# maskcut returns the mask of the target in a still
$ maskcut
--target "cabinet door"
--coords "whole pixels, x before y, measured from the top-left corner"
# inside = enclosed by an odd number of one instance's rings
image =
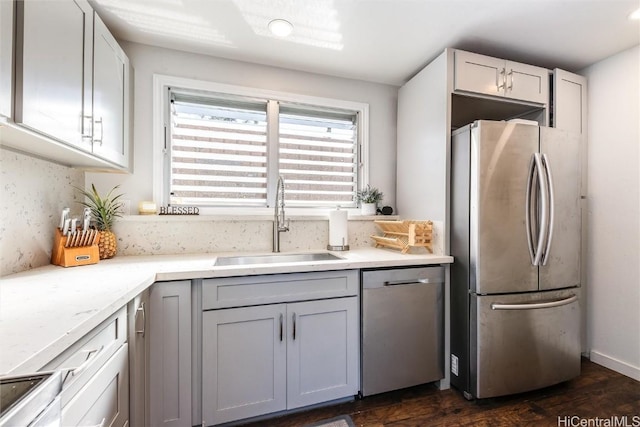
[[[93,79],[93,151],[95,155],[123,166],[127,167],[129,163],[128,122],[128,95],[129,61],[125,54],[97,14],[96,13],[94,22]]]
[[[130,424],[133,426],[142,426],[149,425],[145,421],[148,414],[146,410],[146,399],[147,363],[148,353],[146,350],[146,342],[148,333],[147,322],[147,312],[149,308],[149,293],[147,289],[128,304],[128,331],[129,361],[130,407]]]
[[[12,98],[13,90],[12,86],[13,66],[13,45],[14,15],[14,1],[0,1],[0,116],[11,117]]]
[[[565,70],[555,69],[554,74],[553,121],[553,127],[577,133],[586,134],[586,116],[587,112],[586,103],[586,99],[587,81],[585,77],[564,71]]]
[[[85,119],[91,104],[91,64],[93,11],[87,3],[81,0],[45,1],[26,1],[16,2],[18,28],[16,44],[16,98],[15,121],[39,132],[88,151],[91,149],[90,139],[83,138]]]
[[[505,60],[481,55],[464,51],[456,50],[454,56],[455,65],[454,68],[454,90],[472,92],[489,95],[500,96],[504,96],[505,90]]]
[[[211,425],[283,410],[286,408],[286,344],[285,305],[266,305],[253,307],[207,311],[203,312],[203,356],[202,360],[203,380],[203,426]]]
[[[128,346],[126,342],[105,364],[86,385],[69,403],[62,411],[61,426],[107,426],[120,427],[128,425],[129,407],[128,359]]]
[[[191,281],[176,281],[176,282],[157,282],[150,289],[149,326],[148,335],[149,347],[149,425],[153,426],[188,427],[192,425],[191,418]]]
[[[538,103],[545,104],[549,103],[549,70],[539,67],[510,61],[506,61],[506,89],[505,96],[509,98]]]
[[[359,389],[359,330],[358,297],[342,298],[288,304],[287,309],[287,409],[291,409],[355,395]]]

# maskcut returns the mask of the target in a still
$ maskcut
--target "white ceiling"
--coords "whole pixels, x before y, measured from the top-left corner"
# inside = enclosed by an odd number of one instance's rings
[[[453,47],[550,68],[560,67],[569,71],[577,71],[604,58],[640,43],[640,21],[627,20],[627,16],[640,6],[639,0],[91,0],[94,7],[118,39],[232,59],[304,71],[396,85],[404,83],[446,47]],[[283,18],[294,24],[294,30],[290,38],[282,39],[270,35],[266,29],[267,23],[274,18]]]

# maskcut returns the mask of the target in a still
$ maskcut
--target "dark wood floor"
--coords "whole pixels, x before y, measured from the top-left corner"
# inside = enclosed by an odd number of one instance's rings
[[[350,415],[356,426],[377,427],[386,426],[403,427],[460,426],[562,426],[580,426],[580,419],[592,419],[590,426],[606,426],[604,418],[627,416],[627,426],[640,426],[640,382],[583,359],[581,376],[574,380],[545,389],[513,396],[469,402],[455,389],[439,391],[432,384],[364,398],[356,401],[307,411],[244,425],[248,427],[298,427],[318,421],[346,414]],[[569,420],[565,423],[559,423],[558,417],[581,417]],[[600,424],[596,424],[595,417],[600,418]]]

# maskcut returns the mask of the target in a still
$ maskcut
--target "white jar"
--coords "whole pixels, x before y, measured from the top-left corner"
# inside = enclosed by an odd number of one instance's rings
[[[376,215],[377,208],[377,204],[375,203],[361,203],[361,215],[366,216],[371,216]]]

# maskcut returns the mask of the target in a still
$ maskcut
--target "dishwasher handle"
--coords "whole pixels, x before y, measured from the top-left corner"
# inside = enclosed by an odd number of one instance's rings
[[[432,266],[384,269],[374,269],[362,270],[361,277],[361,285],[363,290],[384,289],[392,289],[393,286],[412,285],[420,285],[427,284],[440,285],[445,282],[445,267],[438,265]]]
[[[438,283],[442,283],[441,279],[436,279],[425,278],[421,279],[413,279],[405,280],[391,281],[387,281],[383,282],[384,286],[393,286],[404,285],[421,284]]]

